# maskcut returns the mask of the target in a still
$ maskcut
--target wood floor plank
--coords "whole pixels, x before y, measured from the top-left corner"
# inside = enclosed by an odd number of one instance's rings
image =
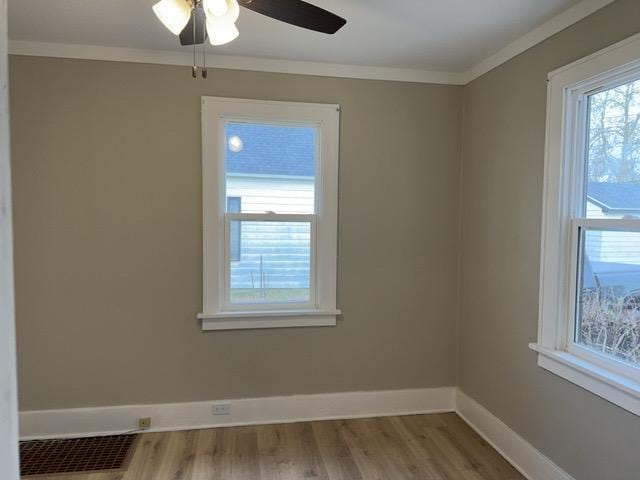
[[[196,431],[195,446],[195,455],[193,461],[193,465],[191,473],[191,480],[209,480],[216,477],[217,463],[214,457],[216,453],[215,449],[215,445],[217,434],[222,430],[210,429]]]
[[[232,441],[231,470],[231,478],[244,478],[249,479],[256,478],[260,478],[260,468],[258,460],[258,450],[257,433],[255,427],[237,427],[230,430],[233,432]]]
[[[125,480],[154,480],[157,470],[160,466],[164,455],[168,440],[168,434],[162,433],[151,433],[142,435],[136,445],[136,450],[128,469],[124,477]],[[78,480],[82,477],[77,476]]]
[[[287,437],[290,445],[295,452],[293,456],[296,469],[296,478],[301,478],[315,480],[330,480],[329,476],[318,448],[316,440],[314,436],[311,423],[306,422],[286,425]]]
[[[183,480],[192,478],[192,473],[195,456],[195,439],[197,432],[193,431],[185,431],[181,432],[169,432],[168,437],[167,446],[157,473],[155,479],[158,480]]]
[[[457,414],[446,414],[443,418],[447,426],[447,432],[452,442],[456,444],[472,462],[478,466],[477,470],[485,476],[499,480],[509,480],[521,478],[519,472],[510,464],[503,459],[498,452],[494,449],[464,421]]]
[[[340,430],[339,422],[335,421],[312,422],[313,433],[317,440],[317,444],[326,469],[329,474],[329,478],[337,480],[364,480],[352,453],[347,445],[343,436]]]
[[[427,430],[427,435],[433,442],[440,453],[453,464],[457,470],[474,470],[474,464],[471,458],[467,457],[464,453],[459,450],[455,444],[451,442],[450,438],[446,435],[446,431],[441,428],[435,428]]]
[[[210,480],[223,480],[232,478],[233,463],[231,454],[234,440],[234,429],[230,428],[223,429],[216,429],[215,439],[211,456],[214,468],[209,471],[210,477],[204,477]]]
[[[291,449],[287,445],[286,430],[284,425],[272,425],[258,428],[257,436],[260,471],[261,475],[259,480],[295,480],[295,475],[294,466]]]
[[[430,477],[439,480],[450,480],[458,477],[458,471],[439,451],[431,439],[426,436],[425,429],[440,428],[441,422],[433,422],[429,421],[423,422],[421,418],[401,417],[395,417],[392,420],[396,429],[402,437],[408,448],[412,449],[419,460]],[[434,418],[438,416],[433,415]]]
[[[370,426],[377,434],[376,436],[380,446],[380,454],[386,462],[387,469],[394,472],[392,478],[400,478],[410,480],[441,480],[441,477],[424,462],[422,455],[416,453],[407,443],[408,437],[403,438],[393,423],[393,419],[389,417],[372,419]]]
[[[362,475],[365,480],[392,480],[383,466],[382,457],[377,450],[368,432],[364,427],[365,420],[343,420],[339,422],[339,427],[341,434],[349,448],[349,450]]]
[[[525,479],[462,420],[456,414],[444,414],[312,422],[244,427],[231,427],[190,431],[142,434],[135,447],[127,472],[105,472],[58,476],[40,476],[38,480],[521,480]]]
[[[393,480],[404,480],[410,478],[411,474],[401,460],[393,458],[394,451],[387,451],[386,441],[374,420],[375,419],[362,419],[355,422],[353,427],[363,443],[364,451],[368,458],[374,461],[376,465],[383,473],[385,478]]]

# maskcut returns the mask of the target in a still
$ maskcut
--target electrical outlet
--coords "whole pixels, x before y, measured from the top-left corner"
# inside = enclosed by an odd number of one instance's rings
[[[138,425],[139,429],[144,430],[148,430],[151,426],[151,417],[143,417],[138,419]]]
[[[212,411],[213,415],[230,415],[231,413],[231,404],[225,403],[227,404],[214,404],[213,407]]]

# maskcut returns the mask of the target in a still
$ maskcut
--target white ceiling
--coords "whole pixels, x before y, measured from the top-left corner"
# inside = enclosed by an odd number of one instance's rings
[[[349,22],[338,34],[330,36],[297,28],[242,9],[238,25],[241,34],[237,40],[224,47],[208,47],[212,52],[224,55],[273,58],[291,60],[452,72],[466,71],[523,35],[580,1],[578,0],[308,0],[342,16]],[[9,0],[9,33],[12,40],[54,43],[92,45],[170,51],[181,51],[177,39],[166,30],[154,16],[150,6],[157,0]]]

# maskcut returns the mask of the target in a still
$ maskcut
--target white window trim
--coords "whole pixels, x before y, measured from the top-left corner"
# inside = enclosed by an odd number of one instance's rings
[[[614,81],[621,81],[640,75],[640,33],[549,74],[547,106],[547,123],[541,256],[538,342],[529,346],[538,353],[538,365],[590,391],[635,414],[640,416],[640,379],[635,368],[578,346],[572,342],[576,278],[572,273],[577,267],[577,241],[574,237],[579,226],[606,227],[613,225],[609,220],[571,219],[576,216],[576,209],[583,207],[576,202],[583,192],[584,153],[573,148],[584,143],[576,140],[587,131],[584,122],[586,115],[581,115],[586,94]],[[628,226],[635,229],[640,225],[640,221],[630,220]]]
[[[215,97],[202,97],[203,189],[203,313],[198,314],[203,330],[217,330],[328,326],[335,326],[340,312],[336,305],[338,171],[340,105],[266,101]],[[228,268],[223,262],[229,246],[226,225],[232,217],[248,218],[248,214],[225,214],[226,196],[225,176],[220,173],[225,171],[224,138],[224,120],[240,120],[294,124],[318,125],[320,129],[319,144],[320,153],[316,184],[316,215],[277,215],[272,219],[282,221],[287,217],[299,221],[310,221],[312,228],[312,238],[316,246],[312,255],[311,301],[305,304],[285,305],[265,305],[256,310],[250,307],[227,304],[225,291]],[[262,214],[259,219],[266,220]]]

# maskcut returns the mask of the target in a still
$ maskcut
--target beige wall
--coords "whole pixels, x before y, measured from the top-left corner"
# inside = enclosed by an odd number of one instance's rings
[[[465,88],[462,226],[462,299],[460,325],[459,386],[468,394],[480,402],[578,480],[632,480],[640,470],[640,419],[570,383],[537,367],[535,353],[526,347],[537,339],[538,286],[545,127],[546,73],[640,31],[640,1],[620,0],[475,81]]]
[[[457,87],[212,70],[207,81],[191,79],[189,67],[13,57],[11,67],[17,301],[20,399],[22,410],[125,404],[171,402],[308,393],[455,385],[455,344],[458,183],[462,88]],[[212,95],[277,100],[337,103],[342,104],[339,236],[339,306],[345,313],[337,328],[324,328],[202,333],[194,315],[201,309],[201,202],[200,95]]]

